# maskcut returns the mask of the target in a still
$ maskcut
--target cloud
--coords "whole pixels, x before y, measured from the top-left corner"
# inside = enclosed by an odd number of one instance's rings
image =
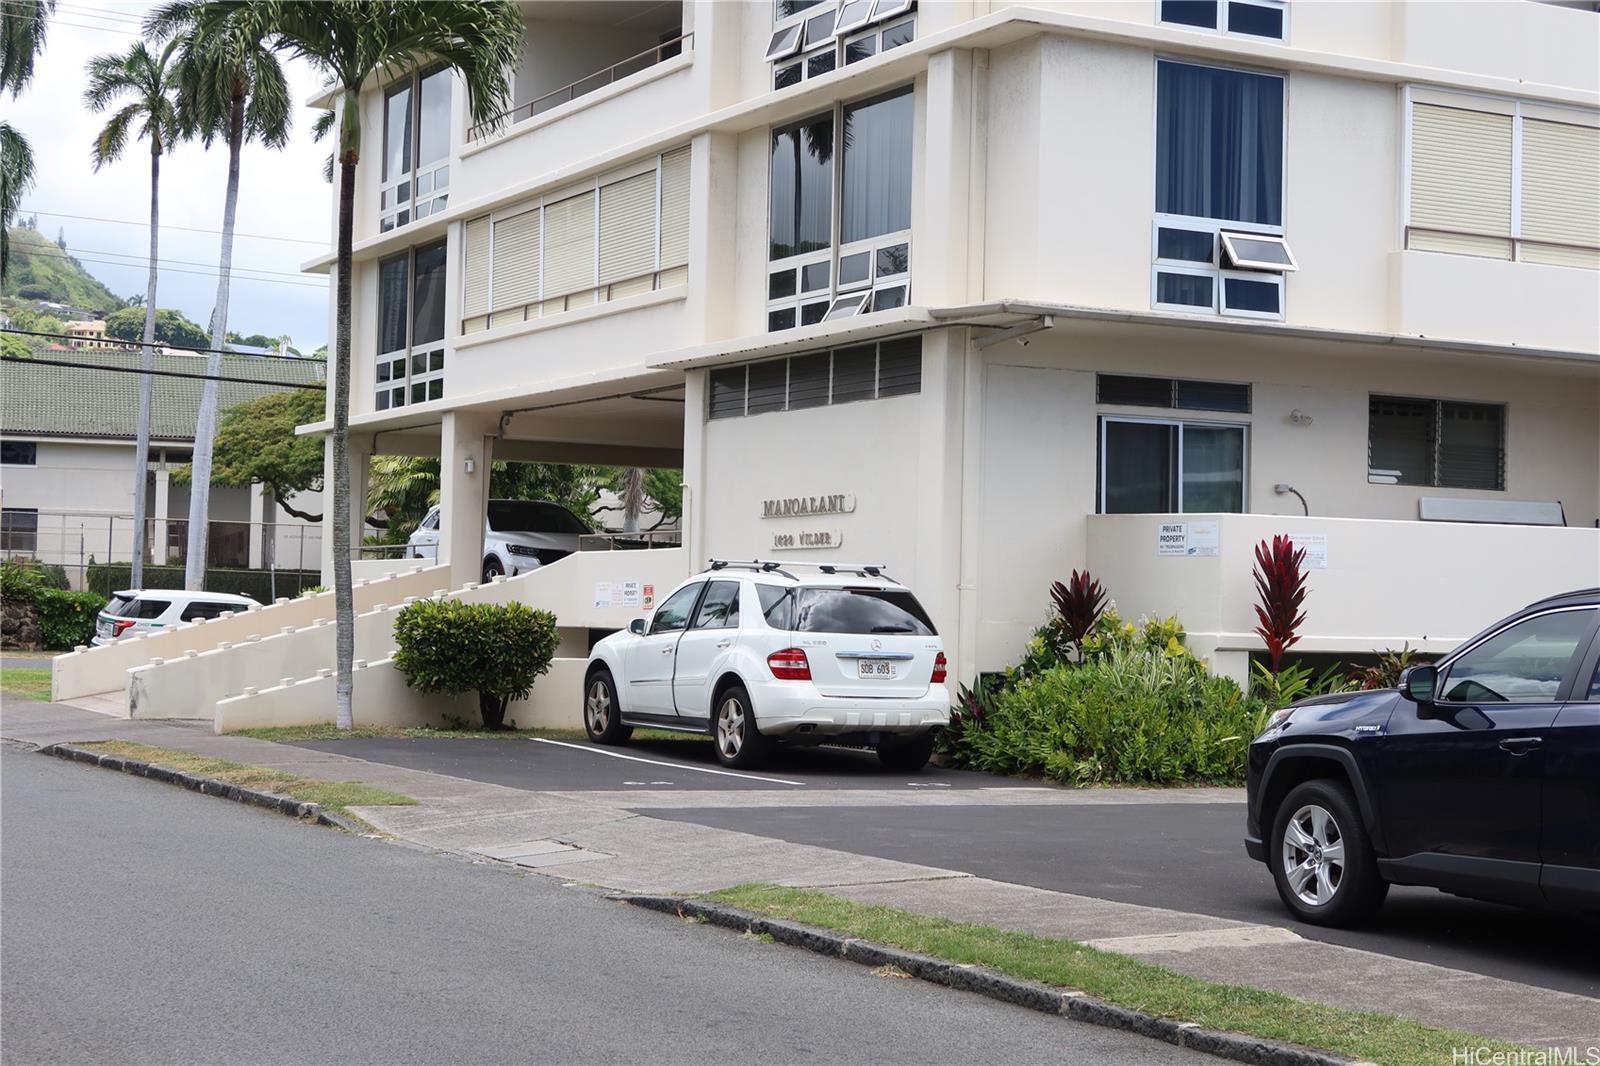
[[[37,211],[40,231],[52,238],[63,229],[69,250],[114,292],[124,296],[145,293],[150,183],[148,144],[129,142],[122,159],[95,172],[89,148],[107,116],[91,112],[82,102],[85,64],[96,54],[124,50],[137,35],[137,22],[151,5],[121,4],[90,8],[80,2],[57,11],[30,87],[6,107],[7,119],[29,136],[35,155],[36,184],[23,201],[22,216]],[[241,333],[286,334],[306,353],[327,341],[328,291],[321,276],[298,275],[299,265],[331,245],[334,189],[322,180],[321,169],[328,150],[311,139],[314,110],[299,107],[288,147],[278,153],[253,144],[243,150],[228,328]],[[176,307],[204,326],[214,305],[220,237],[216,232],[187,232],[166,226],[220,231],[227,171],[226,147],[183,144],[161,159],[159,307]],[[286,64],[294,100],[305,100],[317,89],[320,77],[302,60]],[[246,268],[277,272],[270,281],[245,277]],[[246,237],[242,234],[298,238],[320,245]],[[63,215],[123,220],[134,225],[89,221]]]

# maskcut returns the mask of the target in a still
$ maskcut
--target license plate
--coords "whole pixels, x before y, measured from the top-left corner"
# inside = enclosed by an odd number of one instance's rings
[[[894,675],[893,663],[887,659],[876,659],[864,658],[857,660],[858,670],[858,677],[864,679],[893,679]]]
[[[97,635],[103,638],[107,638],[111,637],[112,627],[111,623],[105,620],[100,620],[97,624]]]

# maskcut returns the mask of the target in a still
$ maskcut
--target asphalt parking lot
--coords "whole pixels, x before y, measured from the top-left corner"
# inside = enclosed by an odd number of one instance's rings
[[[1600,927],[1571,918],[1460,899],[1430,889],[1394,888],[1373,924],[1359,930],[1330,930],[1293,922],[1283,909],[1265,867],[1248,859],[1242,847],[1244,804],[1224,802],[1041,805],[919,804],[913,794],[940,790],[1049,789],[1041,783],[932,767],[910,774],[884,770],[871,752],[823,748],[781,750],[761,772],[728,772],[717,763],[709,740],[638,741],[623,748],[544,740],[380,739],[303,742],[304,747],[533,791],[737,791],[905,790],[905,806],[755,806],[648,808],[648,817],[694,823],[848,852],[956,870],[986,878],[1056,891],[1292,928],[1304,937],[1577,994],[1600,997]]]
[[[923,790],[1051,787],[1043,784],[932,767],[911,773],[885,770],[871,751],[830,748],[783,748],[759,771],[731,771],[719,765],[710,740],[639,740],[622,747],[539,739],[443,739],[371,738],[301,742],[298,746],[516,788],[541,791],[624,791],[630,789],[740,790],[759,789],[888,789]]]

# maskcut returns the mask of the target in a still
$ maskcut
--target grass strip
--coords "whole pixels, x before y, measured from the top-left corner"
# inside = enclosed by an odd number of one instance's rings
[[[812,889],[796,889],[767,884],[744,884],[708,894],[710,899],[773,917],[795,921],[961,964],[976,964],[1010,976],[1079,991],[1112,1003],[1164,1018],[1314,1048],[1388,1066],[1438,1066],[1464,1047],[1518,1052],[1513,1045],[1380,1013],[1346,1009],[1302,1001],[1274,991],[1212,982],[1072,941],[914,913],[896,908],[855,902]]]
[[[358,782],[314,779],[268,767],[241,763],[131,741],[111,740],[82,743],[76,746],[106,754],[155,763],[188,773],[216,779],[232,785],[290,797],[303,802],[311,802],[338,814],[348,814],[348,806],[417,805],[415,798]]]
[[[0,658],[0,694],[31,700],[50,701],[52,691],[51,667],[26,667],[5,665]]]
[[[227,734],[284,743],[308,741],[383,738],[499,740],[536,738],[569,741],[584,741],[588,738],[582,729],[537,728],[494,731],[471,729],[416,727],[358,727],[343,731],[328,723],[319,725],[249,728],[231,731]],[[709,742],[709,738],[702,735],[663,730],[636,729],[632,739],[652,741],[692,741]]]

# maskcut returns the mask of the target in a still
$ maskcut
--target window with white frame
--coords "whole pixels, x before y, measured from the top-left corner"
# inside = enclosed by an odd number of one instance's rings
[[[1246,505],[1247,454],[1247,426],[1240,424],[1107,416],[1099,420],[1099,513],[1243,513]]]
[[[1298,268],[1283,228],[1284,120],[1285,78],[1281,75],[1161,59],[1157,61],[1156,200],[1152,232],[1152,306],[1159,309],[1271,319],[1283,319],[1285,276]]]
[[[782,89],[885,52],[916,39],[915,0],[775,0],[773,32],[765,56],[772,65],[773,89]]]
[[[686,283],[688,270],[690,148],[683,147],[542,197],[515,204],[465,223],[461,307],[463,334],[538,318]]]
[[[1369,483],[1470,489],[1505,490],[1505,405],[1392,396],[1372,395],[1369,399]]]
[[[1446,93],[1430,89],[1408,89],[1407,220],[1404,245],[1411,250],[1442,252],[1562,266],[1600,268],[1600,113],[1515,100]]]
[[[842,105],[831,112],[773,132],[770,181],[768,328],[774,331],[899,307],[909,304],[911,171],[914,100],[910,86],[877,97]],[[835,177],[836,129],[844,132],[837,138],[839,174]]]
[[[448,203],[451,73],[444,68],[410,76],[390,86],[384,94],[383,148],[380,190],[380,231],[387,231],[444,210]]]
[[[1162,23],[1229,34],[1276,40],[1285,40],[1287,10],[1285,0],[1158,0],[1159,19]]]
[[[381,262],[378,269],[378,353],[375,369],[375,408],[381,410],[440,399],[444,392],[445,349],[444,344],[444,314],[447,254],[445,241],[421,246]]]
[[[31,467],[37,465],[37,443],[30,441],[0,440],[0,465],[9,466],[24,466]]]

